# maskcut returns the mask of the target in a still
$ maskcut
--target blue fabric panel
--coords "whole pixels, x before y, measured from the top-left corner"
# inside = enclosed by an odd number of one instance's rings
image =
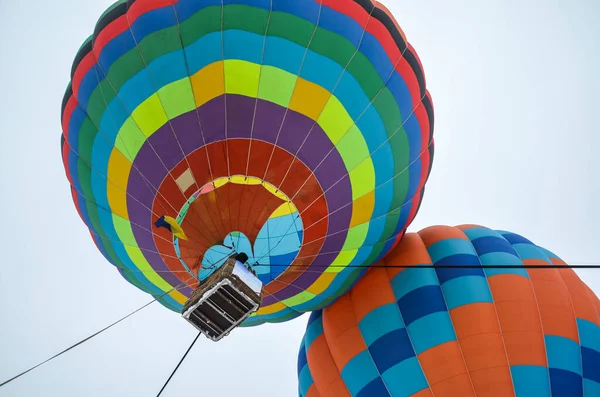
[[[363,317],[359,324],[360,331],[367,346],[369,346],[377,340],[390,332],[404,328],[404,324],[397,305],[396,303],[386,304],[375,309]]]
[[[551,396],[550,388],[549,373],[548,368],[539,366],[512,366],[511,371],[516,397],[547,397]]]
[[[439,286],[438,279],[435,269],[430,267],[420,266],[414,268],[406,269],[395,276],[391,281],[392,288],[396,299],[400,299],[409,293],[427,286]]]
[[[492,303],[493,301],[492,295],[486,278],[477,276],[467,276],[453,279],[447,282],[442,286],[443,294],[449,311],[460,306],[476,303]]]
[[[429,387],[427,380],[416,357],[413,357],[399,363],[382,374],[382,377],[388,389],[393,397],[409,397],[418,392]]]
[[[586,320],[581,319],[577,319],[578,330],[580,339],[581,346],[600,352],[600,327],[593,323]]]
[[[419,319],[406,327],[413,344],[416,354],[418,355],[431,348],[448,342],[456,340],[456,335],[448,312],[438,312]]]
[[[600,352],[584,347],[580,350],[582,351],[583,373],[584,378],[591,380],[595,382],[600,383]]]
[[[545,342],[549,368],[561,369],[581,375],[582,373],[582,363],[581,350],[578,343],[570,339],[558,336],[545,335]]]
[[[357,397],[391,397],[384,384],[382,378],[375,378],[360,391],[357,395]]]
[[[368,352],[367,351],[363,351],[349,361],[341,372],[342,378],[348,389],[353,395],[356,395],[372,381],[377,378],[379,378],[379,374]]]
[[[581,376],[573,372],[554,368],[549,368],[552,393],[552,397],[566,397],[583,396],[583,381]]]
[[[400,329],[391,332],[385,335],[369,346],[369,351],[373,360],[379,371],[379,373],[383,373],[395,365],[411,357],[415,357],[415,353],[407,333],[406,329]]]
[[[398,305],[400,308],[404,321],[407,326],[413,322],[432,313],[441,312],[447,312],[447,308],[441,290],[439,286],[426,286],[417,289],[407,294],[402,298],[398,300]]]

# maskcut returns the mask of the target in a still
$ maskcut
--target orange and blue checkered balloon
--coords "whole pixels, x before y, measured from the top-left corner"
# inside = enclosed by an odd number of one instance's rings
[[[426,397],[473,396],[560,397],[600,396],[600,301],[570,268],[555,269],[550,266],[566,264],[549,251],[516,234],[477,226],[446,227],[436,226],[408,236],[380,264],[386,268],[372,268],[355,286],[332,305],[311,315],[298,357],[299,395],[303,397]]]

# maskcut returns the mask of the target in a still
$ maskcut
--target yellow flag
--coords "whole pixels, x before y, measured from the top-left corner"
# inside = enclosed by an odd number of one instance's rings
[[[164,220],[171,226],[171,230],[174,236],[175,236],[183,240],[188,240],[188,238],[185,233],[181,227],[174,218],[168,216],[164,216]]]

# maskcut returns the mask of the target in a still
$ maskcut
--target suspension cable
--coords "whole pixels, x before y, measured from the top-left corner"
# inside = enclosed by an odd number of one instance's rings
[[[175,374],[196,342],[200,336],[201,334],[202,333],[198,333],[198,334],[193,341],[171,374],[157,395],[157,397],[159,397],[165,389],[168,384]]]
[[[150,302],[146,304],[116,321],[106,327],[87,337],[49,358],[28,369],[13,377],[1,383],[0,388],[37,368],[69,351],[99,335],[104,332],[147,307],[175,290],[180,288],[186,284],[182,282],[179,286],[175,287],[158,297],[156,297]]]

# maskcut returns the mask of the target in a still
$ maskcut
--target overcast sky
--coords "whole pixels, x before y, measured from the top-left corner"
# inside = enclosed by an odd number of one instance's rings
[[[407,1],[389,0],[384,2],[392,10],[421,58],[435,107],[436,158],[421,211],[410,230],[415,231],[430,225],[474,223],[519,233],[556,253],[572,264],[600,263],[598,220],[600,216],[600,158],[597,154],[600,139],[595,120],[599,112],[600,60],[598,51],[600,3],[596,1],[510,0]],[[0,81],[1,143],[0,170],[2,177],[0,204],[2,214],[0,280],[0,382],[74,343],[151,300],[149,296],[132,287],[99,254],[74,208],[60,158],[60,107],[74,55],[102,12],[113,2],[108,0],[14,1],[0,0]],[[155,395],[195,336],[195,330],[175,314],[156,303],[111,330],[3,388],[0,396],[118,397]],[[289,323],[238,330],[217,345],[201,337],[163,396],[189,395],[191,381],[197,396],[245,396],[292,397],[297,395],[296,357],[307,316]],[[578,272],[596,293],[600,293],[600,270]]]

